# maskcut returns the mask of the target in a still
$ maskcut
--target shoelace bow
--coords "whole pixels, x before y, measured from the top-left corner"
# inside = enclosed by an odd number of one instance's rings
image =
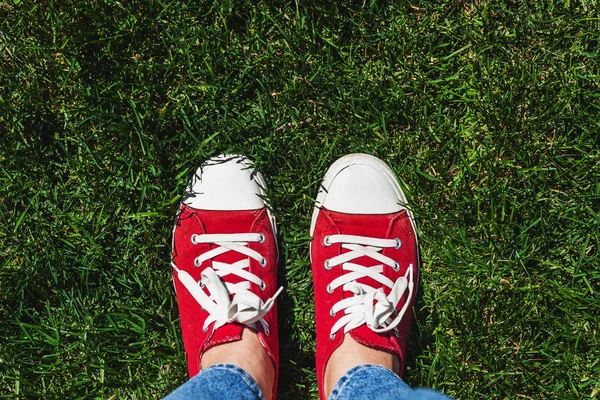
[[[263,291],[266,287],[265,282],[257,276],[248,271],[251,258],[259,262],[262,267],[266,267],[267,261],[260,253],[246,246],[251,242],[264,242],[265,236],[261,233],[247,233],[243,234],[213,234],[191,235],[192,244],[209,243],[218,246],[198,256],[194,261],[194,265],[198,267],[205,261],[230,251],[235,251],[249,257],[230,264],[213,261],[212,266],[204,269],[198,282],[187,272],[180,269],[172,262],[172,266],[177,272],[178,278],[194,298],[209,315],[204,322],[203,331],[207,331],[210,324],[215,322],[214,330],[228,323],[237,322],[254,327],[256,323],[260,322],[266,334],[269,334],[269,325],[263,318],[273,307],[275,300],[282,291],[283,287],[279,288],[275,294],[265,302],[258,296],[250,291],[251,283],[259,286]],[[235,275],[242,278],[241,282],[233,284],[224,280],[227,275]],[[209,295],[205,293],[204,287],[208,291]]]
[[[392,267],[395,271],[401,270],[398,262],[380,253],[385,248],[400,248],[402,244],[401,239],[382,239],[342,234],[326,236],[324,240],[324,245],[329,246],[336,243],[341,243],[343,249],[351,250],[325,261],[325,266],[327,270],[341,264],[344,274],[333,280],[327,287],[328,294],[340,287],[345,291],[353,292],[354,296],[338,301],[329,312],[332,317],[339,312],[343,311],[344,315],[338,319],[331,329],[330,338],[334,337],[335,333],[343,328],[344,333],[365,324],[373,331],[379,333],[386,332],[396,328],[401,321],[408,308],[410,301],[406,301],[401,310],[394,316],[396,308],[404,293],[408,288],[408,300],[412,297],[414,288],[413,277],[414,265],[410,264],[404,275],[398,278],[395,282],[383,275],[384,266]],[[358,283],[359,279],[369,277],[392,290],[386,297],[382,288],[376,289],[366,284]],[[363,256],[367,256],[383,264],[367,267],[350,262]]]

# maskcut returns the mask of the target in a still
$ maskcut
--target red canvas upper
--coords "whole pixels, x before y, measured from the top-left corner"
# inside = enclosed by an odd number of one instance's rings
[[[277,289],[277,245],[266,208],[257,210],[231,211],[198,210],[186,205],[182,204],[174,231],[172,255],[173,261],[178,268],[187,272],[198,282],[203,269],[210,267],[214,260],[230,264],[248,257],[235,251],[231,251],[204,262],[197,268],[193,259],[217,246],[213,244],[192,244],[190,237],[194,234],[261,233],[265,235],[265,243],[249,243],[248,248],[256,250],[266,258],[267,266],[262,268],[256,260],[250,259],[249,271],[263,280],[266,284],[266,289],[262,290],[256,285],[251,285],[251,291],[265,301],[274,295]],[[238,323],[227,324],[213,331],[214,323],[209,326],[207,332],[203,332],[203,324],[208,315],[179,280],[174,272],[174,279],[189,374],[190,378],[195,375],[202,369],[200,360],[204,351],[217,344],[241,340],[243,325]],[[277,378],[279,362],[279,352],[277,310],[276,305],[263,317],[269,327],[269,334],[263,331],[261,324],[255,324],[259,339],[274,363]],[[242,279],[236,276],[228,275],[222,279],[232,283],[238,283]]]
[[[342,287],[336,288],[332,294],[327,293],[326,288],[331,281],[343,274],[341,264],[327,271],[324,266],[325,261],[349,250],[342,249],[341,244],[326,246],[322,243],[325,237],[333,234],[356,235],[384,239],[401,238],[402,244],[401,249],[385,248],[382,254],[400,262],[400,271],[395,271],[387,266],[384,270],[384,275],[394,281],[403,276],[410,264],[413,264],[415,275],[413,279],[415,291],[418,280],[418,255],[416,235],[406,210],[395,213],[382,215],[361,215],[340,213],[321,208],[316,221],[311,248],[311,256],[315,298],[317,339],[316,348],[316,364],[320,398],[324,399],[323,387],[325,367],[333,351],[341,345],[344,335],[342,330],[337,332],[333,340],[330,339],[330,332],[333,325],[343,313],[330,317],[331,306],[348,296],[354,296],[351,292],[343,291]],[[352,338],[361,344],[396,354],[399,358],[403,371],[407,340],[412,322],[412,303],[397,328],[398,334],[393,331],[377,334],[364,324],[350,331]],[[370,268],[380,262],[364,256],[351,261]],[[400,310],[407,300],[414,304],[414,295],[409,300],[407,290],[395,309]],[[363,278],[357,281],[376,288],[382,286],[370,278]],[[383,291],[387,296],[390,291],[386,286]]]

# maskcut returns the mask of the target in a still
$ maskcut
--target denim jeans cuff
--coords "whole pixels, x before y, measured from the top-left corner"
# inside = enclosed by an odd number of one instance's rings
[[[239,375],[239,376],[260,399],[265,399],[257,383],[252,376],[248,374],[245,370],[235,365],[231,364],[221,363],[223,364],[215,364],[209,367],[211,369],[220,369],[234,372]]]
[[[388,369],[376,364],[365,364],[354,367],[347,372],[339,379],[329,397],[329,400],[334,400],[346,387],[348,383],[352,381],[352,377],[365,371],[366,370],[372,371],[373,369],[377,369],[382,372],[392,374],[390,375],[397,378],[396,374]]]

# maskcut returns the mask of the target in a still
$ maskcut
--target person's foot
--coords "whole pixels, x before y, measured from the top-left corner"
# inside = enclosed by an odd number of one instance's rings
[[[387,165],[377,158],[364,154],[351,154],[337,160],[327,172],[321,185],[311,223],[311,258],[315,296],[317,338],[316,364],[320,398],[327,399],[339,379],[353,367],[365,364],[378,364],[398,373],[403,370],[407,339],[412,321],[412,313],[417,287],[419,268],[418,248],[415,224],[411,213],[406,208],[406,199],[393,173]]]
[[[203,368],[220,363],[234,364],[248,372],[257,382],[266,399],[275,395],[279,359],[278,324],[275,300],[282,289],[277,290],[277,252],[275,220],[267,209],[264,199],[264,180],[246,157],[235,155],[221,155],[208,160],[197,170],[190,183],[178,214],[173,232],[172,251],[173,276],[177,297],[189,375],[194,376]]]

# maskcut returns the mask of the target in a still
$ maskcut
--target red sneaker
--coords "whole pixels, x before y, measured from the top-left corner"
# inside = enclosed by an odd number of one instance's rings
[[[264,203],[264,180],[247,158],[237,155],[221,155],[208,160],[197,170],[188,187],[173,231],[172,252],[173,277],[176,291],[189,375],[194,377],[201,369],[201,357],[206,350],[218,344],[240,340],[243,327],[247,326],[256,331],[262,344],[274,363],[276,383],[279,363],[278,323],[275,298],[281,293],[282,288],[277,289],[277,273],[278,257],[275,220]]]
[[[418,280],[419,266],[418,246],[415,223],[410,211],[406,209],[406,199],[391,169],[378,158],[364,154],[352,154],[341,158],[332,165],[325,176],[318,194],[311,224],[311,258],[315,297],[317,339],[316,348],[316,364],[320,398],[325,399],[323,391],[325,369],[331,355],[343,342],[344,334],[349,332],[353,339],[364,345],[397,354],[403,371],[407,339],[412,321],[412,313]]]

